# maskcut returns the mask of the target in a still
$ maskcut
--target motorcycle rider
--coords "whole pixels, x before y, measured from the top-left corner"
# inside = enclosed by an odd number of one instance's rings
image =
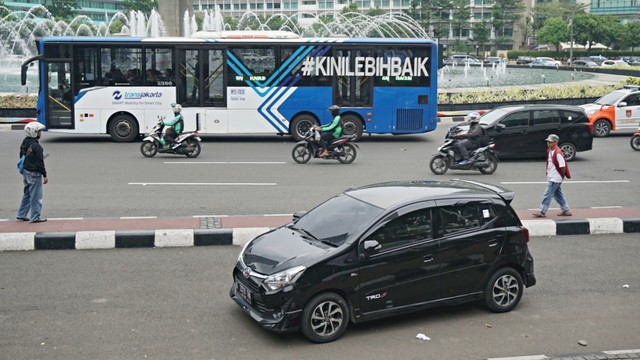
[[[342,133],[342,129],[340,119],[340,107],[337,105],[332,105],[327,109],[333,117],[333,119],[331,123],[320,128],[321,133],[320,140],[320,146],[321,150],[320,157],[325,157],[329,155],[328,151],[329,143],[335,139],[339,138]]]
[[[172,108],[174,113],[174,119],[163,120],[163,135],[160,139],[161,146],[165,146],[167,144],[171,144],[172,149],[178,148],[179,144],[175,142],[176,137],[181,134],[184,126],[183,118],[181,114],[182,106],[179,104],[172,104]]]
[[[476,112],[472,112],[466,115],[464,120],[470,122],[470,127],[467,133],[456,137],[463,139],[454,144],[464,160],[459,162],[460,165],[468,165],[470,161],[469,158],[469,150],[474,150],[483,145],[484,137],[484,130],[479,123],[480,114]]]

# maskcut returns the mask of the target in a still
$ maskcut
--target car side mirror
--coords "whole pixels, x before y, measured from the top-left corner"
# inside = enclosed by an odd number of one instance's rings
[[[628,105],[627,102],[623,102],[625,101],[621,102],[618,104],[618,107],[624,107]]]
[[[375,251],[376,251],[382,248],[381,244],[376,240],[365,240],[364,243],[364,251],[366,255],[369,255]]]
[[[495,125],[496,132],[497,130],[498,132],[506,128],[506,125],[502,124],[503,123],[499,123]]]
[[[293,221],[297,221],[298,220],[307,213],[305,212],[307,211],[297,211],[293,213]]]

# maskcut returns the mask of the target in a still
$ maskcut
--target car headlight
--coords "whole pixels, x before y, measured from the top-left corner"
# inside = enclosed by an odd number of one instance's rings
[[[263,281],[263,285],[266,289],[270,291],[274,291],[282,289],[290,285],[293,285],[303,273],[307,268],[304,266],[296,266],[280,272],[269,276]]]

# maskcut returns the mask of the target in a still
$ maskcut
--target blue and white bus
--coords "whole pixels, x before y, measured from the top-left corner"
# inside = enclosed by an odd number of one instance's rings
[[[345,134],[412,134],[433,131],[437,124],[437,46],[434,41],[423,39],[352,38],[299,38],[295,34],[278,32],[254,33],[238,32],[218,33],[198,33],[191,38],[79,37],[48,37],[37,40],[38,55],[26,61],[22,67],[22,78],[24,83],[30,63],[39,61],[38,121],[53,131],[88,134],[110,134],[115,141],[128,142],[147,132],[162,118],[172,116],[170,103],[181,103],[186,121],[185,130],[195,130],[197,118],[201,134],[291,134],[297,141],[313,124],[327,124],[331,119],[327,109],[332,103],[341,106]]]

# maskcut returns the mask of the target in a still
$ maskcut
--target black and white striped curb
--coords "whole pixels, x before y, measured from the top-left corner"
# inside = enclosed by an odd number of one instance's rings
[[[67,232],[38,232],[0,233],[0,251],[56,250],[73,249],[103,249],[126,248],[163,247],[178,247],[224,245],[241,245],[257,236],[271,230],[267,226],[257,228],[207,229],[175,229],[144,231],[89,231]]]
[[[635,359],[640,359],[640,349],[633,349],[629,350],[617,350],[576,354],[554,355],[535,355],[511,357],[489,358],[486,360],[612,360]]]
[[[255,227],[251,228],[222,228],[176,229],[137,231],[89,231],[67,232],[38,232],[0,233],[0,251],[50,250],[65,249],[103,249],[153,247],[178,247],[224,245],[235,245],[240,246],[257,236],[272,229],[268,227]],[[600,218],[573,220],[522,220],[523,225],[529,230],[529,235],[533,237],[567,235],[612,234],[635,233],[640,232],[640,219]]]

